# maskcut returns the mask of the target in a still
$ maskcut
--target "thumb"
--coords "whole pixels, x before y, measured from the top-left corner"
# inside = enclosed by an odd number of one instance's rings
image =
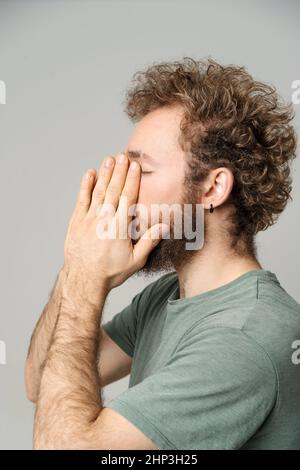
[[[142,260],[146,260],[150,252],[159,242],[163,238],[169,238],[168,236],[170,229],[167,224],[156,224],[151,227],[144,233],[140,239],[136,244],[134,248],[134,256],[137,262]]]

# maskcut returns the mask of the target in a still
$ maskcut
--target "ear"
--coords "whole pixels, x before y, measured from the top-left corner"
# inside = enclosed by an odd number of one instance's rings
[[[212,170],[203,184],[203,193],[201,201],[205,209],[209,209],[212,203],[214,208],[215,208],[223,204],[230,196],[233,187],[234,181],[234,177],[232,172],[229,168],[225,167],[219,167],[219,168]]]

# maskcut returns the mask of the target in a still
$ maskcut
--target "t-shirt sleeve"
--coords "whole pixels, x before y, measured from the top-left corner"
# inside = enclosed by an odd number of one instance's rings
[[[268,355],[257,343],[240,330],[226,327],[215,327],[205,331],[194,329],[183,336],[175,352],[163,366],[139,383],[131,387],[107,403],[107,407],[114,409],[130,421],[152,440],[159,449],[204,449],[239,449],[252,437],[268,416],[276,402],[277,390],[276,372]]]
[[[130,304],[117,313],[113,318],[102,325],[103,330],[118,344],[118,346],[122,349],[129,355],[133,357],[135,347],[139,330],[139,324],[142,330],[144,324],[144,320],[148,310],[150,303],[153,303],[153,296],[157,298],[160,290],[168,288],[168,280],[174,277],[174,273],[168,273],[151,282],[147,285],[139,292],[134,296]]]
[[[118,346],[130,356],[133,356],[135,347],[137,330],[138,312],[138,308],[141,292],[140,292],[134,296],[130,304],[128,305],[119,312],[115,314],[113,318],[102,325],[104,330],[118,345]]]

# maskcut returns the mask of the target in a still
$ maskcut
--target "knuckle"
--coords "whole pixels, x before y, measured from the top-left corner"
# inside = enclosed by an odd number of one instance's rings
[[[88,207],[88,201],[85,199],[81,199],[81,197],[78,201],[78,206],[82,208]]]
[[[105,197],[105,193],[106,194],[104,189],[100,188],[95,188],[93,195],[94,198],[97,199],[102,199]]]
[[[87,205],[89,201],[89,198],[87,194],[85,193],[79,193],[77,199],[77,205],[83,206],[81,205]]]
[[[119,191],[119,189],[117,185],[113,185],[109,186],[109,187],[107,191],[107,195],[110,196],[115,196]]]

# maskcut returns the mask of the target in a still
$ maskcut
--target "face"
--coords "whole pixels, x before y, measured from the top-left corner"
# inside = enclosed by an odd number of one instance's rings
[[[171,204],[179,201],[180,198],[179,189],[182,185],[184,170],[184,154],[177,142],[181,113],[179,109],[161,108],[151,112],[142,119],[136,126],[130,138],[126,148],[130,160],[138,160],[141,166],[142,172],[138,202],[146,206],[150,210],[151,203],[164,203]],[[143,153],[140,157],[134,153],[139,151]]]
[[[183,109],[176,107],[163,107],[151,112],[138,122],[131,136],[125,149],[130,161],[135,160],[139,162],[142,171],[139,194],[137,203],[145,206],[145,212],[138,209],[136,213],[140,219],[144,219],[143,214],[147,214],[150,223],[151,204],[182,204],[185,200],[185,193],[183,185],[185,170],[185,156],[183,151],[180,147],[178,141]],[[175,221],[171,219],[171,229],[170,238],[163,238],[151,252],[145,265],[139,272],[148,275],[156,272],[177,269],[188,257],[191,252],[185,249],[186,238],[174,239],[173,230]],[[138,241],[133,239],[133,244]]]

